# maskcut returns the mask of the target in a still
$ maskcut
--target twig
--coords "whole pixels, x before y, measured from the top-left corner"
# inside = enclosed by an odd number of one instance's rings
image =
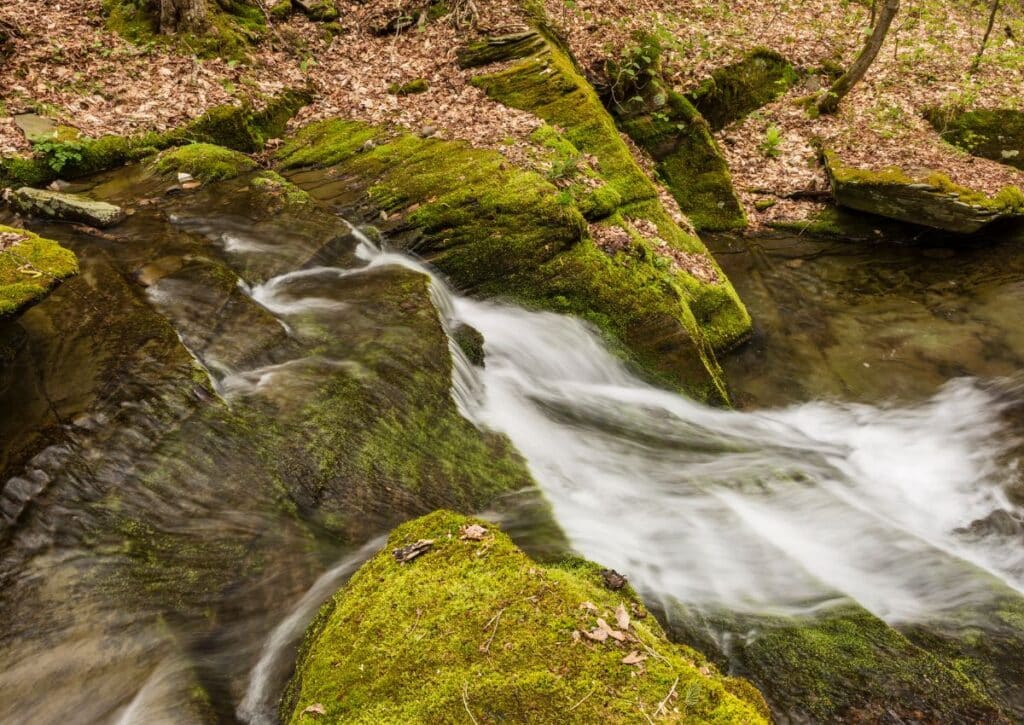
[[[645,718],[650,725],[654,725],[654,723],[650,716],[648,716],[641,703],[638,702],[638,708]]]
[[[570,712],[574,710],[578,707],[591,696],[595,693],[598,688],[596,685],[593,689],[580,700],[570,707],[568,710]]]
[[[485,629],[493,623],[491,635],[486,644],[480,646],[480,651],[484,653],[489,653],[489,649],[498,628],[498,624],[500,623],[500,618],[505,610],[504,606],[495,616],[491,618],[485,626]]]
[[[476,719],[473,715],[469,708],[467,695],[468,693],[468,688],[467,683],[464,682],[463,686],[462,695],[463,704],[466,711],[474,725],[480,725]]]
[[[655,712],[655,716],[661,713],[672,696],[674,694],[679,681],[679,676],[677,676],[667,695],[661,702]]]

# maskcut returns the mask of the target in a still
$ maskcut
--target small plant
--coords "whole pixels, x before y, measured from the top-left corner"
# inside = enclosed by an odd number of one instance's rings
[[[56,173],[60,174],[67,164],[71,162],[82,162],[84,147],[79,143],[72,141],[55,141],[47,140],[35,143],[33,149],[36,154],[42,157],[50,168]]]
[[[555,158],[547,174],[548,181],[556,181],[570,178],[578,172],[581,161],[581,155],[576,154],[567,156]]]
[[[780,151],[783,139],[782,130],[777,126],[773,124],[766,129],[764,138],[760,146],[760,150],[763,155],[768,158],[776,158],[780,155]]]

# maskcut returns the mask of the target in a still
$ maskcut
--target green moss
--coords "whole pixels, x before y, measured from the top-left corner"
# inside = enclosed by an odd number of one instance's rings
[[[707,645],[708,631],[726,631],[743,634],[729,639],[732,644],[724,656],[734,671],[749,678],[760,687],[776,712],[789,722],[872,722],[889,717],[928,722],[1005,722],[999,708],[955,662],[918,647],[900,633],[856,604],[844,604],[802,617],[789,617],[727,614],[707,615],[673,612],[673,627],[686,640]]]
[[[263,203],[275,213],[282,208],[287,207],[298,210],[308,209],[314,206],[315,202],[309,194],[287,180],[274,171],[262,171],[250,180],[250,186],[262,196]]]
[[[484,339],[481,333],[471,326],[465,324],[461,324],[452,331],[453,339],[471,364],[478,366],[483,366],[485,358],[484,347]]]
[[[429,84],[427,80],[422,78],[418,78],[402,84],[393,83],[388,87],[388,92],[394,95],[402,96],[423,93],[429,91]]]
[[[168,35],[159,33],[159,15],[156,7],[148,3],[140,3],[133,0],[103,0],[102,9],[107,27],[131,42],[139,45],[162,44],[181,48],[189,54],[206,58],[219,57],[232,60],[245,61],[250,48],[265,32],[266,18],[258,6],[239,0],[220,0],[214,3],[207,3],[207,29],[200,34],[190,32]]]
[[[973,155],[997,161],[1024,170],[1024,111],[1010,108],[996,109],[980,109],[965,111],[953,108],[928,110],[925,115],[945,141],[958,147]]]
[[[608,64],[606,76],[617,79],[605,101],[622,128],[634,142],[656,161],[656,169],[682,210],[698,230],[726,230],[746,227],[745,215],[733,188],[728,167],[703,117],[685,97],[670,88],[663,78],[660,64],[661,48],[657,39],[648,36],[638,47],[626,52],[618,62]]]
[[[24,230],[0,225],[0,319],[16,314],[40,300],[60,282],[78,272],[78,264],[75,255],[55,242]]]
[[[865,187],[895,187],[917,185],[924,185],[931,191],[955,196],[960,202],[999,214],[1024,214],[1024,193],[1018,187],[1012,186],[1005,187],[993,196],[965,187],[954,182],[944,173],[932,171],[922,174],[917,178],[912,177],[899,167],[891,166],[878,170],[850,166],[843,163],[834,151],[826,151],[825,156],[827,167],[834,184],[849,185]]]
[[[294,9],[291,0],[280,0],[271,6],[269,12],[272,18],[279,21],[285,20],[292,14]]]
[[[166,174],[184,172],[201,181],[213,181],[232,178],[256,168],[256,164],[248,157],[236,151],[206,143],[197,143],[170,149],[161,153],[152,163],[157,173]]]
[[[660,264],[654,254],[610,256],[594,245],[578,206],[538,174],[511,167],[501,155],[462,144],[401,133],[392,136],[364,124],[334,121],[309,126],[282,147],[278,157],[285,169],[317,162],[334,165],[337,184],[316,183],[314,193],[334,204],[364,209],[364,196],[388,216],[388,239],[417,253],[442,270],[458,288],[483,296],[508,296],[533,306],[580,315],[598,325],[611,340],[626,344],[639,364],[663,381],[679,385],[698,398],[721,401],[726,397],[712,349],[742,338],[751,323],[730,284],[702,282],[688,273]],[[624,217],[643,218],[656,227],[664,244],[704,258],[711,269],[717,269],[699,240],[681,230],[667,215],[656,198],[622,207],[608,223],[625,224]]]
[[[763,723],[763,702],[754,690],[719,674],[694,651],[670,643],[652,617],[633,618],[628,630],[639,642],[591,642],[572,632],[595,629],[598,616],[615,623],[615,607],[642,612],[642,607],[630,593],[613,593],[601,587],[595,566],[541,566],[527,557],[491,525],[446,512],[438,512],[399,527],[391,536],[387,549],[365,564],[327,605],[309,629],[297,670],[282,704],[281,717],[284,722],[303,722],[305,708],[320,703],[328,720],[352,722],[454,722],[466,720],[468,711],[478,722],[635,722],[654,715],[663,700],[672,717],[688,722]],[[390,550],[421,539],[434,540],[433,548],[409,564],[397,564]],[[476,522],[489,530],[482,541],[459,539],[460,528]],[[631,651],[656,653],[638,667],[620,661]]]
[[[44,153],[33,158],[13,157],[0,157],[0,187],[42,186],[59,177],[69,179],[82,177],[137,160],[169,147],[192,143],[213,144],[244,152],[260,151],[267,139],[282,136],[287,121],[310,100],[309,92],[291,90],[269,100],[262,110],[255,110],[249,105],[228,105],[215,107],[184,126],[161,133],[151,132],[129,137],[113,136],[48,144]],[[62,159],[57,170],[54,160]]]
[[[781,96],[798,80],[798,75],[791,64],[781,55],[771,50],[760,48],[754,50],[737,63],[718,69],[695,90],[686,95],[689,100],[707,121],[712,130],[718,130],[741,118]]]

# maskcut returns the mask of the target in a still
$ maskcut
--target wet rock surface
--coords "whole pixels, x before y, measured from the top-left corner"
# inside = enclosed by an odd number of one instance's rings
[[[78,222],[101,228],[109,227],[119,223],[125,218],[125,211],[117,206],[104,202],[91,199],[82,195],[25,187],[21,187],[10,194],[8,201],[15,210],[24,215],[54,220]]]

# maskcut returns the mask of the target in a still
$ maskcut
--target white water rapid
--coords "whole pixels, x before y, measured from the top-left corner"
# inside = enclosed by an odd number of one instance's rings
[[[430,270],[403,255],[379,251],[364,237],[358,254],[368,266],[354,270],[319,268],[282,275],[253,290],[253,297],[278,314],[313,309],[327,312],[336,301],[302,298],[301,279],[313,276],[342,276],[393,263],[431,275],[436,304],[447,327],[467,323],[485,336],[486,368],[473,368],[454,344],[453,394],[462,412],[477,424],[507,434],[526,459],[561,528],[579,554],[624,573],[649,598],[755,613],[800,613],[848,596],[888,622],[912,621],[988,598],[996,581],[1024,592],[1024,554],[995,540],[961,530],[999,510],[1015,511],[1000,485],[1007,476],[1000,397],[971,380],[954,380],[927,403],[902,408],[815,402],[777,410],[742,412],[712,408],[650,385],[632,375],[583,322],[562,316],[455,296]],[[273,721],[272,684],[319,603],[381,543],[377,540],[324,575],[269,638],[237,714],[254,725]],[[248,373],[250,385],[278,368]]]

